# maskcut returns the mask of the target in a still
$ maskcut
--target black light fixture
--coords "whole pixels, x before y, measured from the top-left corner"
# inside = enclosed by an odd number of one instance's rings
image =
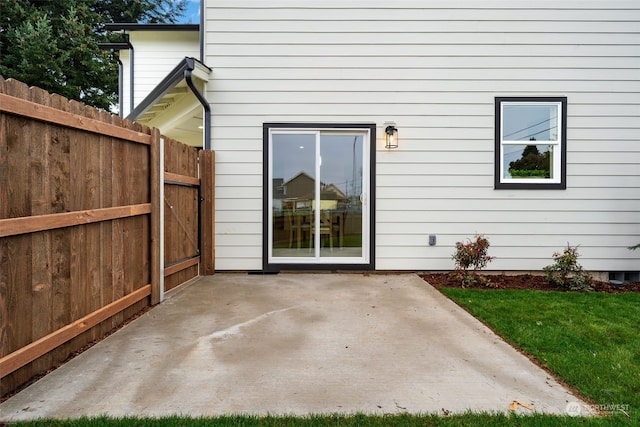
[[[385,141],[386,139],[385,148],[390,149],[398,148],[398,130],[394,122],[386,122],[385,125]]]

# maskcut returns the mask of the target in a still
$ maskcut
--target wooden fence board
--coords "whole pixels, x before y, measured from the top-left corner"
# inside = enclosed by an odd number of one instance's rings
[[[124,281],[125,283],[124,247],[125,219],[119,219],[111,222],[112,226],[112,267],[113,289],[113,299],[122,298],[125,294]],[[112,186],[112,203],[115,205],[122,205],[126,204],[126,197],[127,187],[125,181],[131,177],[126,176],[127,159],[126,144],[118,144],[114,142],[112,149],[112,171],[113,175]],[[124,313],[118,313],[113,317],[113,322],[118,324],[125,320]]]
[[[125,219],[120,219],[112,221],[113,238],[112,241],[112,266],[113,288],[113,296],[114,300],[123,297],[125,293],[124,288],[125,275],[124,268],[124,259],[125,255],[123,250],[124,246],[124,227]],[[114,317],[114,321],[118,324],[124,320],[123,313],[117,313]]]
[[[6,299],[6,311],[8,315],[3,333],[3,347],[0,353],[2,357],[30,343],[33,323],[33,307],[31,303],[31,289],[27,286],[31,286],[31,236],[25,235],[10,238],[6,241],[9,261],[8,281],[2,284],[3,288],[0,294],[4,294]],[[0,384],[3,388],[7,386],[14,386],[28,380],[31,376],[31,366],[19,371],[11,380],[9,384],[5,384],[5,378]]]
[[[27,217],[11,218],[0,220],[0,237],[4,237],[41,231],[87,224],[115,219],[149,214],[151,211],[151,203],[144,203],[144,204],[84,210],[57,214],[26,216]]]
[[[71,314],[68,309],[70,305],[71,271],[71,244],[70,231],[66,230],[52,230],[52,246],[54,253],[52,265],[52,285],[53,299],[51,308],[52,312],[52,330],[60,329],[71,322]],[[67,356],[64,349],[57,349],[53,354],[54,363],[63,361]]]
[[[183,261],[180,261],[167,267],[165,267],[164,272],[164,276],[169,276],[183,270],[196,265],[200,262],[200,257],[193,257],[195,258],[190,258]]]
[[[107,305],[96,311],[75,321],[68,325],[46,336],[41,338],[13,353],[0,359],[0,377],[7,375],[25,364],[38,358],[41,354],[45,353],[79,335],[90,328],[111,317],[114,313],[119,312],[151,294],[151,285],[147,284],[117,301]]]
[[[15,97],[0,93],[0,109],[5,112],[41,121],[46,121],[89,132],[116,137],[139,143],[150,145],[151,139],[149,135],[144,133],[135,131],[90,119],[81,115],[81,111],[76,114],[69,113],[31,102],[25,102]]]
[[[103,261],[101,255],[103,242],[101,238],[101,222],[85,226],[85,239],[87,250],[87,275],[85,279],[88,284],[88,291],[86,297],[86,307],[87,313],[94,312],[107,303],[102,300],[102,291],[103,287],[102,276]],[[103,179],[104,175],[102,171],[102,135],[98,133],[95,137],[95,144],[86,144],[87,165],[89,169],[85,188],[94,189],[88,192],[87,198],[91,207],[95,209],[104,208],[103,197],[105,183]],[[100,118],[99,112],[94,109],[85,107],[84,116],[95,120]],[[87,333],[87,340],[92,341],[100,336],[98,328],[91,328]]]
[[[52,330],[57,330],[72,322],[69,311],[71,278],[70,274],[71,252],[71,238],[69,229],[59,228],[47,232],[51,235],[52,249],[52,292],[53,296],[51,305],[52,325]],[[52,126],[49,168],[50,192],[49,198],[51,207],[50,213],[58,214],[66,212],[70,205],[70,194],[72,190],[70,178],[70,140],[68,128],[60,126]],[[69,111],[69,101],[64,97],[57,95],[51,95],[51,107],[64,111]],[[52,352],[52,364],[59,363],[65,360],[69,353],[67,348],[59,347]]]
[[[102,305],[109,304],[116,300],[113,296],[112,261],[112,221],[103,221],[99,223],[100,242],[101,241],[99,256],[100,262],[100,301]],[[103,207],[113,206],[112,196],[111,198],[113,177],[112,166],[112,156],[113,138],[107,135],[100,135],[99,145],[100,167],[100,206]],[[103,336],[116,326],[112,321],[106,321],[101,323],[98,327],[94,328],[98,336]],[[102,110],[94,117],[102,122],[113,123],[113,116]]]
[[[134,153],[132,157],[135,163],[131,165],[131,170],[133,171],[133,175],[132,179],[129,183],[130,194],[135,197],[132,201],[131,204],[143,203],[151,200],[151,183],[152,177],[149,176],[151,172],[151,151],[146,147],[139,145],[129,144],[130,148]]]
[[[70,172],[71,182],[74,190],[70,195],[70,204],[69,208],[72,212],[93,210],[89,194],[96,191],[95,185],[92,181],[90,173],[90,165],[87,161],[87,146],[96,143],[95,135],[87,135],[82,131],[74,127],[69,127],[70,145]],[[71,244],[71,279],[69,291],[70,295],[70,317],[72,322],[77,320],[89,313],[86,304],[88,289],[90,285],[87,280],[88,265],[86,255],[87,245],[86,241],[91,239],[91,235],[86,226],[70,228]],[[74,348],[82,348],[91,340],[85,335],[74,336],[70,344]],[[69,113],[75,116],[83,115],[83,105],[72,99],[69,103]]]
[[[52,330],[52,321],[51,306],[52,300],[51,271],[48,267],[51,263],[51,233],[31,233],[31,240],[32,251],[31,266],[32,275],[31,290],[32,294],[31,299],[33,318],[31,336],[31,340],[41,338]],[[49,153],[51,149],[50,125],[43,122],[32,122],[31,127],[31,139],[34,143],[30,144],[29,182],[28,187],[31,192],[31,216],[46,214],[50,210],[49,197]],[[31,101],[44,105],[50,104],[50,99],[47,93],[39,88],[29,88]],[[33,363],[32,370],[41,371],[48,369],[52,363],[51,355],[46,355]]]
[[[175,173],[165,172],[164,174],[165,184],[179,184],[196,186],[200,186],[200,180],[198,177],[194,177],[176,174]]]

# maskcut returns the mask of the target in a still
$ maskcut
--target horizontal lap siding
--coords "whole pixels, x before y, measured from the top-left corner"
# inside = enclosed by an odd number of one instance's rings
[[[185,32],[179,31],[135,31],[130,34],[131,42],[135,46],[134,55],[135,84],[134,93],[134,108],[173,70],[184,57],[199,57],[198,38],[198,31]],[[128,82],[128,68],[125,75]]]
[[[401,148],[387,152],[377,140],[377,182],[376,265],[377,269],[451,270],[454,243],[481,232],[489,236],[496,259],[490,267],[508,270],[537,270],[548,264],[552,253],[568,243],[579,245],[584,267],[593,270],[638,270],[638,254],[625,248],[640,241],[640,4],[634,1],[460,1],[340,1],[272,1],[267,4],[244,1],[206,1],[206,63],[215,68],[207,89],[213,112],[213,145],[217,152],[217,269],[257,269],[261,267],[262,169],[262,123],[270,121],[301,122],[376,122],[381,136],[384,121],[397,121]],[[495,96],[568,96],[567,191],[493,190],[494,127],[493,105]],[[437,234],[437,246],[428,247],[428,234]]]

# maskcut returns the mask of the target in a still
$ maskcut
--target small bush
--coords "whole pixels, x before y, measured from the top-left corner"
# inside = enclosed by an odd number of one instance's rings
[[[575,290],[591,290],[592,278],[587,272],[583,271],[582,266],[577,262],[579,255],[577,251],[577,247],[572,247],[568,244],[562,253],[556,252],[553,255],[554,264],[547,266],[543,268],[546,274],[546,279],[549,283],[560,286],[566,289]]]
[[[456,243],[456,251],[452,257],[455,263],[456,274],[460,275],[462,280],[462,285],[465,286],[476,282],[480,282],[487,286],[491,286],[491,282],[486,279],[479,277],[476,272],[484,267],[495,258],[488,255],[488,250],[490,245],[488,239],[481,235],[476,235],[473,240],[467,239],[467,243],[459,242]],[[469,273],[469,268],[473,268],[473,273]]]
[[[509,173],[510,173],[512,177],[524,177],[543,178],[547,177],[548,174],[549,176],[549,172],[545,170],[528,170],[524,169],[520,170],[516,169],[509,169]]]

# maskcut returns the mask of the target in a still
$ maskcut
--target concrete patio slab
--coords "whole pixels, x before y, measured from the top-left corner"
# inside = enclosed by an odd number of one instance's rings
[[[463,310],[413,274],[300,274],[256,275],[223,273],[197,279],[173,292],[165,302],[0,405],[0,421],[28,420],[42,417],[71,418],[106,414],[112,416],[159,416],[177,414],[200,416],[228,414],[393,413],[433,413],[475,411],[509,412],[509,404],[515,400],[533,406],[537,412],[564,414],[568,404],[581,400]],[[518,412],[530,411],[520,406]]]

